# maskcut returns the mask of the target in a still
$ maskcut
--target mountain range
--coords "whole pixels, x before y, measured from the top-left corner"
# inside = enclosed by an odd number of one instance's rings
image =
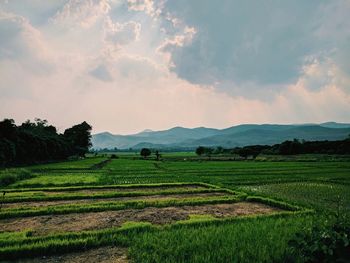
[[[92,136],[93,149],[111,149],[115,148],[122,149],[140,149],[144,147],[162,149],[191,149],[200,146],[220,146],[230,148],[238,146],[255,145],[271,145],[296,138],[296,139],[312,141],[319,140],[341,140],[347,138],[350,134],[350,124],[345,123],[328,122],[319,124],[292,124],[288,125],[274,124],[245,124],[234,126],[224,129],[207,128],[205,127],[192,128],[176,127],[166,130],[159,131],[145,130],[139,133],[130,135],[115,135],[108,132],[97,133]]]

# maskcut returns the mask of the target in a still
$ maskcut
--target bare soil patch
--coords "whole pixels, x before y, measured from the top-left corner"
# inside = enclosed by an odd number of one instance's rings
[[[217,192],[211,192],[213,193],[181,194],[162,195],[140,196],[127,197],[107,198],[89,199],[69,200],[47,201],[33,201],[29,202],[11,203],[5,203],[1,205],[2,209],[25,208],[30,208],[49,207],[58,205],[73,204],[95,204],[100,202],[113,201],[125,201],[148,200],[165,200],[170,199],[195,198],[221,196],[227,195],[227,193]]]
[[[27,259],[15,261],[10,262],[23,263],[34,263],[38,262],[53,263],[109,263],[125,263],[129,262],[127,259],[127,249],[118,247],[100,247],[102,248],[93,249],[85,251],[71,253],[60,255]]]
[[[118,211],[110,211],[91,213],[78,213],[62,215],[44,216],[39,216],[24,218],[17,218],[0,220],[0,231],[21,231],[29,229],[32,230],[34,235],[46,235],[50,233],[57,233],[67,231],[73,231],[94,230],[119,226],[128,221],[135,221],[150,222],[154,224],[168,224],[176,221],[189,219],[189,215],[211,215],[217,218],[233,217],[237,216],[259,214],[266,214],[274,212],[281,211],[281,209],[275,208],[264,204],[247,202],[240,202],[238,203],[195,206],[171,207],[159,208],[151,207],[140,209],[129,209]]]

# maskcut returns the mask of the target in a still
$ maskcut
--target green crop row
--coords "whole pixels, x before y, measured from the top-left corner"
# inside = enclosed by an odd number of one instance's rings
[[[287,201],[289,203],[297,203],[305,207],[309,207],[317,210],[321,212],[330,211],[341,213],[350,213],[350,185],[328,184],[316,182],[294,182],[292,183],[267,184],[257,185],[250,185],[235,187],[237,189],[241,191],[245,191],[251,194],[273,197],[275,199],[279,199]]]
[[[47,166],[60,166],[63,172],[59,170],[49,169],[36,170],[37,177],[21,181],[11,187],[20,187],[77,186],[103,184],[101,185],[112,184],[158,183],[175,182],[181,181],[184,182],[207,182],[215,184],[254,184],[279,182],[304,181],[318,181],[350,184],[350,164],[346,162],[296,162],[292,161],[286,162],[266,162],[244,161],[237,162],[209,161],[186,161],[176,162],[170,161],[158,162],[147,160],[139,160],[118,159],[109,161],[106,166],[101,169],[95,170],[76,170],[76,168],[69,165],[74,162],[69,162],[58,164],[50,164]],[[98,163],[104,159],[95,160],[83,160],[75,162],[94,162]]]
[[[185,182],[177,182],[173,183],[159,183],[139,184],[135,184],[119,185],[115,184],[107,185],[83,185],[79,186],[61,187],[55,187],[33,188],[16,188],[0,189],[0,191],[5,191],[9,193],[12,192],[24,192],[37,191],[54,192],[59,191],[57,192],[68,191],[86,190],[101,189],[122,189],[141,188],[139,187],[146,188],[169,187],[192,186],[199,186],[209,188],[217,188],[217,186],[201,182],[193,182],[189,183]]]
[[[15,203],[33,201],[48,201],[71,200],[98,199],[114,198],[123,197],[137,197],[146,196],[163,195],[186,194],[210,193],[217,192],[227,192],[223,189],[173,189],[171,190],[145,191],[120,192],[113,192],[91,193],[93,194],[85,193],[59,194],[53,195],[45,195],[21,196],[9,197],[3,200],[3,203]]]

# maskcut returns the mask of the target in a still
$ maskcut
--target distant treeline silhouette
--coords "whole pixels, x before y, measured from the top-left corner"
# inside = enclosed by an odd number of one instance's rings
[[[87,123],[85,121],[68,129],[65,130],[63,134],[58,134],[56,127],[48,124],[46,120],[35,119],[35,122],[27,121],[16,127],[14,120],[10,119],[5,119],[0,122],[0,166],[4,166],[28,164],[46,162],[66,159],[71,156],[84,156],[91,145],[91,131],[92,127]]]
[[[284,155],[307,154],[350,154],[350,135],[346,140],[330,141],[301,141],[296,139],[292,140],[288,140],[281,143],[270,146],[271,145],[256,145],[226,149],[222,147],[210,148],[212,147],[205,147],[199,146],[196,150],[197,155],[204,155],[227,154],[237,154],[245,158],[249,156],[255,157],[261,154]]]

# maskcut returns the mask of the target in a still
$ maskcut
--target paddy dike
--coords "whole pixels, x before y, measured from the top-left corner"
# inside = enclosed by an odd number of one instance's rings
[[[118,247],[100,247],[102,248],[91,249],[86,251],[70,253],[59,255],[39,257],[31,259],[27,259],[12,261],[10,262],[21,263],[35,263],[39,262],[46,263],[102,263],[125,263],[129,262],[127,258],[127,249]]]
[[[34,236],[38,236],[69,231],[74,231],[95,230],[113,227],[119,227],[124,223],[129,221],[144,222],[148,222],[161,225],[173,223],[180,220],[186,220],[190,218],[190,215],[209,215],[218,218],[224,218],[248,215],[256,215],[269,214],[283,210],[260,203],[247,202],[237,202],[239,203],[217,204],[213,204],[178,207],[172,206],[162,208],[150,207],[142,209],[128,209],[116,211],[109,211],[89,213],[76,213],[60,215],[37,216],[31,217],[7,219],[0,220],[0,231],[18,231],[31,230]]]
[[[36,196],[40,197],[49,196],[57,196],[74,194],[75,195],[79,194],[84,195],[102,194],[109,193],[114,193],[137,192],[146,192],[171,191],[180,191],[203,190],[211,188],[199,185],[183,185],[178,186],[168,186],[146,187],[122,187],[118,188],[116,187],[79,189],[75,190],[76,189],[43,190],[19,191],[13,191],[6,193],[6,197],[12,198],[16,197],[24,197],[22,198]]]
[[[208,193],[196,193],[180,194],[158,195],[138,196],[126,197],[104,198],[89,199],[69,200],[47,201],[36,201],[12,203],[5,203],[1,206],[3,211],[6,211],[6,209],[14,209],[19,208],[23,209],[36,208],[43,208],[52,207],[60,205],[87,204],[97,204],[103,202],[118,202],[133,201],[154,200],[158,200],[163,201],[171,199],[197,198],[216,197],[226,196],[230,194],[223,192],[212,192]]]

